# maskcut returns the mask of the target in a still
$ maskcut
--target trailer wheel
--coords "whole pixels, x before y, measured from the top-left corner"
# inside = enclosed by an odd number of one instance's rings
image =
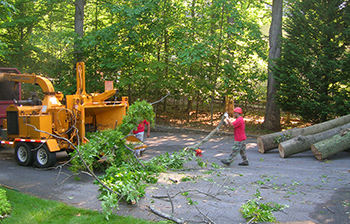
[[[56,153],[52,152],[50,152],[46,144],[42,144],[39,149],[36,150],[35,155],[35,165],[39,168],[46,168],[54,166],[56,162]]]
[[[15,149],[16,160],[19,165],[24,166],[29,166],[33,164],[34,160],[33,156],[33,152],[31,151],[32,147],[32,144],[20,142],[16,144]]]

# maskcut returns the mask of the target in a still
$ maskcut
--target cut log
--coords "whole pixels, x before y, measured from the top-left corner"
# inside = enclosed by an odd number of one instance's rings
[[[212,138],[212,136],[218,132],[220,128],[224,123],[225,118],[226,117],[222,116],[221,120],[216,128],[212,131],[202,140],[198,143],[192,146],[187,147],[183,150],[195,150],[199,148],[199,147],[205,143],[211,138]]]
[[[264,153],[273,149],[277,148],[279,144],[280,143],[287,140],[292,139],[300,135],[302,136],[311,135],[325,131],[345,124],[350,122],[350,113],[349,115],[343,116],[339,118],[331,120],[318,124],[303,128],[295,128],[288,130],[261,136],[260,135],[257,139],[258,149],[260,153]]]
[[[303,136],[299,136],[293,139],[280,143],[278,147],[279,151],[280,154],[282,158],[285,158],[291,155],[306,151],[311,149],[311,145],[320,141],[330,138],[335,135],[340,133],[340,132],[349,128],[350,128],[350,123],[345,124],[345,125],[338,127],[319,133],[312,135]]]
[[[330,138],[316,143],[311,146],[311,149],[313,153],[318,160],[322,160],[327,158],[330,156],[346,150],[350,148],[350,132],[345,132],[347,133],[342,132],[344,133],[337,134]]]

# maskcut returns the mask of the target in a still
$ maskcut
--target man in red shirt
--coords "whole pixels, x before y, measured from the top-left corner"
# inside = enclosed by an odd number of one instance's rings
[[[144,135],[145,125],[147,125],[147,137],[150,137],[150,124],[147,120],[143,120],[138,126],[136,130],[133,131],[133,134],[134,132],[136,138],[137,138],[141,141],[143,142]]]
[[[234,137],[235,141],[232,147],[232,151],[230,155],[227,159],[222,159],[221,162],[227,166],[231,164],[236,156],[237,156],[239,152],[242,158],[243,162],[242,162],[237,165],[244,166],[249,166],[249,162],[245,151],[246,147],[246,141],[245,143],[246,138],[245,129],[245,124],[244,120],[242,116],[242,108],[238,107],[234,109],[234,117],[237,119],[233,122],[232,122],[228,119],[228,115],[229,114],[225,113],[225,122],[230,126],[234,127]]]

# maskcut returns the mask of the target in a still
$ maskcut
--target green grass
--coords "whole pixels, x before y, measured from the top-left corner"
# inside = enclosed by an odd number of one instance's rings
[[[101,212],[78,208],[59,202],[37,198],[32,196],[10,190],[6,189],[5,188],[8,201],[10,202],[12,210],[11,209],[10,217],[0,220],[1,224],[15,223],[28,224],[44,223],[47,224],[63,224],[61,223],[70,224],[98,223],[101,224],[105,223],[112,224],[122,224],[126,223],[141,224],[145,224],[156,223],[140,219],[136,219],[130,216],[126,217],[118,216],[114,214],[110,216],[109,221],[106,220],[104,216],[100,213]],[[164,221],[158,223],[168,223]]]

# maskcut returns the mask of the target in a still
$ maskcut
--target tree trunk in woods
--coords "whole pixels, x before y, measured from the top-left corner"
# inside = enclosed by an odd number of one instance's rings
[[[313,153],[318,160],[322,160],[327,158],[330,156],[346,150],[350,148],[350,133],[347,128],[346,133],[343,133],[345,132],[333,136],[333,137],[316,143],[311,146],[311,149]]]
[[[350,123],[349,123],[342,126],[325,131],[317,134],[305,136],[299,136],[293,139],[280,143],[278,147],[279,151],[280,154],[282,158],[285,158],[291,155],[306,151],[311,149],[311,145],[318,142],[329,138],[335,135],[340,133],[343,130],[350,128]]]
[[[198,119],[199,107],[199,103],[200,99],[199,96],[199,92],[197,92],[197,95],[196,100],[197,98],[196,103],[196,121]]]
[[[275,97],[277,89],[276,88],[276,82],[271,69],[275,66],[274,59],[280,58],[281,50],[280,44],[280,40],[279,40],[282,35],[282,20],[283,4],[283,0],[273,0],[272,13],[272,20],[269,32],[269,41],[270,47],[269,51],[268,74],[267,100],[265,112],[265,116],[264,120],[263,127],[269,130],[276,131],[281,130],[280,119],[280,111],[275,101]]]
[[[163,112],[166,112],[167,106],[167,100],[165,97],[163,104]]]
[[[221,120],[217,127],[209,134],[202,140],[198,143],[192,146],[186,147],[185,150],[195,150],[197,149],[209,140],[214,135],[220,130],[220,127],[224,124],[224,120],[225,118],[226,117],[222,116]]]
[[[284,123],[289,124],[291,123],[290,120],[290,113],[288,110],[286,117],[286,122]]]
[[[83,36],[84,32],[84,12],[85,0],[75,0],[75,19],[74,23],[75,27],[75,32],[77,33],[78,37],[75,41],[74,47],[75,49],[75,58],[76,62],[78,62],[82,61],[83,57],[80,44],[80,40]]]
[[[212,89],[211,102],[211,124],[213,127],[213,103],[215,95],[217,82],[218,75],[221,58],[221,41],[223,34],[223,30],[224,12],[225,8],[223,5],[222,9],[220,23],[220,28],[219,26],[220,31],[219,38],[218,50],[217,59],[215,67],[215,72],[214,81]]]
[[[225,96],[225,112],[228,112],[229,116],[233,116],[234,104],[234,99],[232,98],[227,97],[229,96]]]
[[[264,153],[273,149],[277,148],[279,143],[283,142],[287,140],[292,139],[300,135],[304,136],[308,135],[312,135],[318,133],[337,127],[345,124],[350,122],[350,114],[345,116],[335,119],[318,124],[304,128],[294,128],[286,131],[273,133],[271,134],[260,136],[257,139],[258,148],[259,152]]]
[[[189,124],[190,120],[190,114],[192,110],[192,99],[188,99],[187,104],[187,110],[186,108],[187,115],[187,121]]]

